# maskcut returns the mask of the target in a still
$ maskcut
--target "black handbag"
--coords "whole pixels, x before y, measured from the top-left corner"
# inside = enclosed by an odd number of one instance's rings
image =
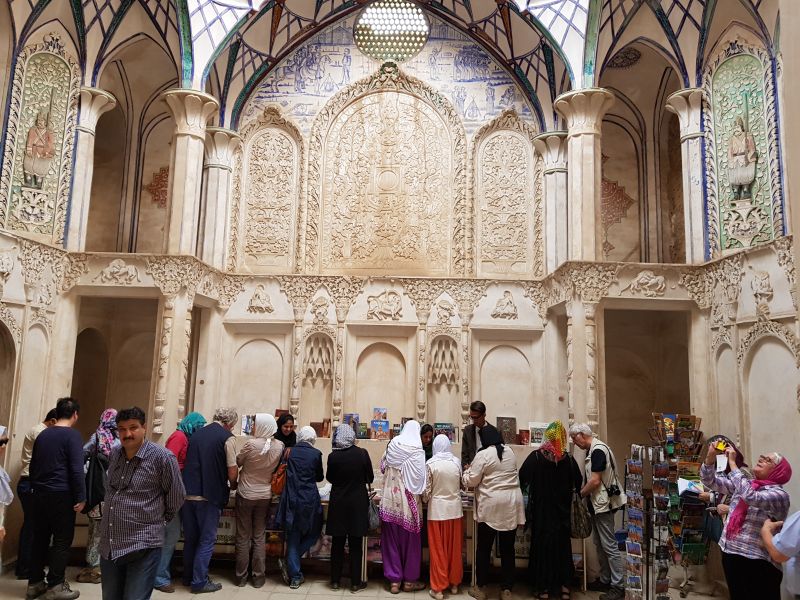
[[[87,461],[87,470],[85,475],[86,497],[85,508],[81,511],[86,514],[103,502],[105,496],[107,477],[107,472],[109,464],[108,457],[99,452],[99,443],[96,438],[95,448],[89,454]]]

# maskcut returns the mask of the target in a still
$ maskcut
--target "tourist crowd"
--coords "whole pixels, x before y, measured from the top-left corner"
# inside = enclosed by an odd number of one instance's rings
[[[541,446],[527,456],[518,470],[514,450],[486,420],[486,406],[478,400],[470,405],[470,423],[463,432],[460,458],[453,454],[450,439],[411,419],[388,444],[378,466],[384,480],[375,502],[371,488],[375,474],[369,453],[358,446],[354,429],[345,423],[336,428],[326,466],[312,427],[296,428],[292,415],[256,414],[251,437],[239,445],[231,432],[239,417],[233,408],[217,408],[210,423],[196,411],[184,417],[162,447],[147,439],[147,415],[138,407],[104,410],[94,434],[84,443],[75,426],[81,409],[74,399],[62,397],[41,423],[26,434],[22,450],[23,471],[16,490],[24,512],[16,570],[17,578],[28,580],[27,599],[67,600],[79,597],[64,578],[78,512],[89,519],[86,565],[77,581],[101,584],[105,600],[147,600],[154,590],[173,593],[172,557],[183,531],[181,582],[195,594],[217,592],[223,586],[208,576],[220,518],[235,490],[235,585],[261,587],[266,583],[266,533],[272,505],[276,506],[275,523],[284,532],[285,556],[278,561],[284,583],[295,590],[304,584],[301,559],[324,533],[331,537],[330,588],[341,589],[347,547],[350,592],[357,593],[366,587],[361,570],[365,535],[380,527],[383,572],[392,594],[426,589],[435,600],[457,593],[463,578],[463,490],[474,493],[476,583],[468,593],[478,600],[486,600],[493,547],[500,557],[500,600],[510,600],[515,582],[515,536],[520,525],[532,529],[527,581],[536,597],[569,599],[574,570],[571,540],[575,525],[577,498],[585,499],[600,563],[600,576],[588,588],[602,592],[601,600],[624,599],[623,558],[615,537],[615,516],[626,505],[613,451],[585,424],[575,423],[567,431],[559,420],[548,425]],[[788,517],[789,496],[782,486],[792,477],[788,459],[776,453],[764,454],[749,471],[742,455],[731,442],[727,445],[728,469],[717,471],[718,445],[711,443],[700,475],[711,492],[703,496],[725,520],[719,543],[731,598],[779,598],[782,576],[792,594],[800,592],[800,516]],[[317,483],[327,479],[331,487],[326,521]],[[0,472],[0,504],[11,502],[8,474]],[[586,454],[582,469],[568,451],[568,438]],[[429,582],[421,581],[423,544],[429,548]]]

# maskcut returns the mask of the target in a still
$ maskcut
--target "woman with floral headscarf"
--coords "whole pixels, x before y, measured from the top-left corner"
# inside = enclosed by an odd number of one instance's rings
[[[181,522],[180,514],[176,514],[166,527],[160,562],[154,582],[154,589],[167,593],[174,593],[174,587],[171,582],[171,572],[170,567],[175,548],[181,533]],[[195,432],[206,425],[206,421],[203,415],[198,412],[191,412],[179,422],[176,429],[167,439],[165,447],[175,455],[180,470],[183,471],[190,438]]]
[[[391,440],[381,461],[381,470],[385,475],[380,508],[381,530],[381,545],[384,574],[390,584],[391,594],[399,593],[401,588],[407,592],[425,589],[425,584],[420,582],[422,513],[420,503],[420,495],[425,491],[426,479],[426,462],[418,422],[410,420],[404,426],[400,434]]]
[[[84,583],[100,583],[101,579],[100,570],[100,554],[99,550],[100,538],[100,522],[102,518],[103,502],[88,511],[88,538],[86,552],[86,561],[87,565],[77,576],[77,581]],[[94,454],[104,457],[106,466],[111,451],[120,444],[117,434],[116,422],[115,420],[117,413],[116,409],[110,408],[104,410],[101,415],[98,427],[84,446],[84,454],[86,462]]]
[[[375,478],[369,454],[365,449],[355,446],[356,437],[353,428],[346,424],[341,424],[336,429],[333,441],[333,451],[328,455],[326,479],[332,484],[326,528],[327,535],[332,536],[331,559],[331,577],[330,582],[332,590],[339,590],[343,567],[345,542],[349,544],[350,560],[351,592],[355,593],[364,589],[366,585],[361,579],[362,546],[363,538],[369,531],[368,510],[370,500],[367,487]]]
[[[528,502],[526,514],[526,526],[532,528],[532,539],[528,570],[528,577],[534,593],[541,599],[559,596],[562,600],[568,600],[570,596],[569,585],[574,575],[574,566],[572,558],[570,516],[573,495],[580,490],[582,479],[579,467],[567,450],[567,433],[561,421],[555,421],[547,427],[541,447],[526,458],[520,470],[520,485],[528,491]]]
[[[300,558],[312,547],[319,537],[322,525],[322,507],[317,483],[323,480],[322,452],[313,447],[317,437],[314,428],[304,425],[297,434],[296,443],[287,459],[287,476],[285,489],[281,495],[276,521],[285,530],[287,546],[286,560],[279,559],[279,563],[284,580],[292,589],[298,589],[305,579],[301,570]]]

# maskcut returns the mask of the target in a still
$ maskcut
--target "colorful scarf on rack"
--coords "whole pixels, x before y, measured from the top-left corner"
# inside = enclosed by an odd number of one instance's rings
[[[561,460],[567,450],[567,435],[566,430],[560,420],[556,420],[548,425],[544,434],[544,439],[540,449],[544,451],[546,455],[549,454],[557,462]]]

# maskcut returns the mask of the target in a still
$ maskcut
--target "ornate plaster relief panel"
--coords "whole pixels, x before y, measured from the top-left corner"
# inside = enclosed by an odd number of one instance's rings
[[[477,225],[475,245],[478,277],[505,277],[541,275],[543,269],[542,194],[541,166],[533,154],[533,139],[535,132],[512,111],[507,111],[477,132],[473,155],[475,220]]]
[[[245,144],[242,166],[235,185],[235,190],[239,195],[239,209],[235,219],[240,220],[235,230],[235,241],[241,240],[242,263],[246,270],[257,273],[292,271],[294,257],[297,207],[302,185],[303,159],[303,143],[299,132],[294,125],[282,117],[278,109],[269,106],[258,119],[250,124],[243,133]]]
[[[772,60],[765,50],[734,40],[711,63],[705,75],[704,114],[707,146],[706,167],[708,179],[708,239],[713,253],[723,253],[768,242],[782,235],[785,229],[777,126],[776,95]]]
[[[62,244],[71,179],[73,143],[78,104],[79,71],[76,60],[68,53],[58,33],[48,33],[41,42],[27,45],[18,57],[11,94],[6,146],[0,182],[0,225],[9,230],[23,232],[47,243]]]
[[[454,109],[443,96],[422,82],[406,75],[392,63],[386,63],[373,75],[352,85],[335,96],[318,116],[312,131],[309,154],[309,186],[305,211],[301,225],[305,240],[304,270],[308,272],[335,273],[428,275],[467,275],[472,269],[467,253],[469,212],[466,201],[465,140],[463,127]]]

